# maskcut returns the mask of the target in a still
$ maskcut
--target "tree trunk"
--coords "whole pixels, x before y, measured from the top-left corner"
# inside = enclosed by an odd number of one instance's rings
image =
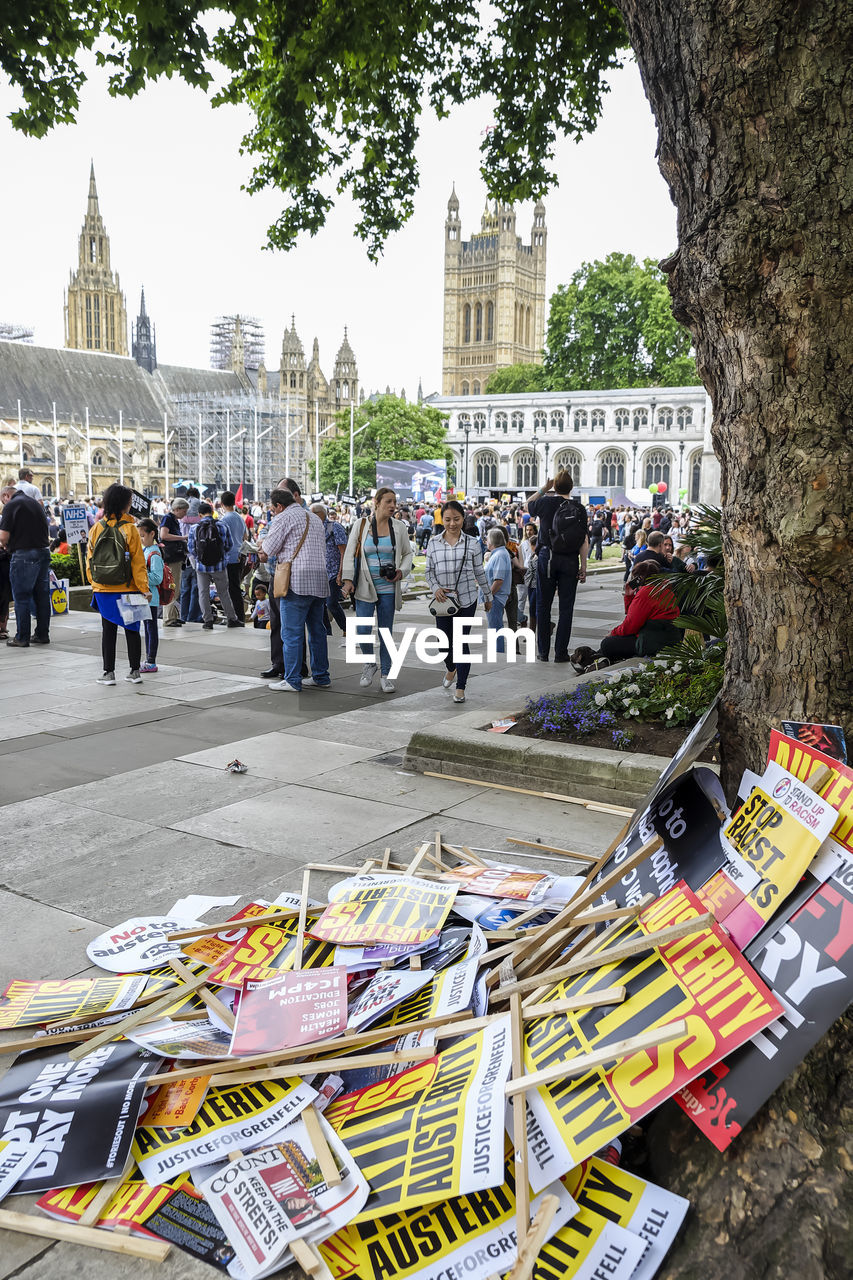
[[[666,263],[675,314],[693,333],[698,366],[713,403],[713,444],[721,465],[729,645],[720,719],[724,786],[732,797],[744,767],[763,769],[770,728],[785,718],[841,723],[853,741],[853,630],[851,626],[853,490],[853,166],[850,145],[853,99],[853,3],[842,0],[619,0],[659,130],[659,163],[678,211],[679,247]],[[850,1050],[853,1037],[849,1016],[837,1024],[722,1157],[673,1106],[660,1113],[650,1131],[651,1174],[690,1198],[695,1212],[662,1273],[683,1280],[768,1280],[795,1275],[811,1280],[840,1280],[853,1274]]]
[[[744,767],[763,768],[769,729],[783,718],[842,723],[851,737],[853,698],[853,561],[851,557],[853,495],[853,163],[849,141],[853,108],[853,5],[847,0],[619,0],[659,130],[659,164],[678,210],[679,248],[666,263],[675,314],[693,333],[698,366],[714,405],[713,442],[721,467],[729,647],[721,714],[724,786],[732,795]]]

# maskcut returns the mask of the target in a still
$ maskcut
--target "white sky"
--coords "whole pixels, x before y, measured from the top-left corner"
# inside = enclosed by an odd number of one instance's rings
[[[94,159],[101,210],[111,242],[112,261],[126,295],[129,320],[136,317],[141,284],[157,331],[158,359],[164,364],[209,365],[209,326],[215,315],[237,311],[259,317],[265,326],[267,367],[278,367],[282,329],[293,313],[308,359],[315,334],[328,377],[346,323],[365,389],[404,388],[411,399],[422,376],[425,395],[440,388],[444,221],[451,184],[455,180],[465,238],[478,229],[485,198],[477,157],[481,133],[492,121],[488,103],[467,104],[442,123],[425,116],[419,150],[421,184],[414,216],[404,230],[388,242],[383,259],[375,266],[353,234],[353,208],[342,201],[323,231],[288,254],[262,250],[266,229],[280,210],[274,193],[251,196],[239,189],[250,173],[250,162],[237,151],[250,114],[234,107],[213,109],[203,94],[175,81],[162,81],[131,101],[109,98],[101,73],[95,71],[84,92],[78,122],[37,141],[14,132],[5,117],[17,102],[8,88],[0,86],[5,189],[0,208],[0,235],[5,248],[1,319],[34,325],[36,344],[63,345],[63,289],[77,260],[77,240],[85,211],[90,158]],[[559,154],[560,187],[546,198],[548,237],[548,297],[582,262],[617,251],[662,258],[676,246],[675,212],[654,159],[656,132],[635,64],[613,75],[599,130],[580,144],[562,143]],[[520,209],[519,232],[529,241],[531,205]]]

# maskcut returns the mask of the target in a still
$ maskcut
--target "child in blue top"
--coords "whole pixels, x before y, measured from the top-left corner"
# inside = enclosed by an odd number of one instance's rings
[[[146,661],[140,669],[144,673],[155,673],[158,669],[156,663],[159,641],[158,625],[159,597],[159,588],[163,581],[164,573],[164,562],[160,546],[157,541],[158,531],[154,522],[146,517],[137,522],[143,549],[151,594],[150,607],[150,619],[145,621],[144,625],[146,640]]]

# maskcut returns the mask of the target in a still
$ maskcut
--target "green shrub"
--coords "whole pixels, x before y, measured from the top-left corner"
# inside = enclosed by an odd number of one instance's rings
[[[70,586],[87,585],[81,576],[78,556],[76,550],[68,554],[62,555],[54,552],[51,556],[51,567],[59,579],[68,578]]]
[[[595,684],[592,697],[596,706],[619,717],[677,725],[696,722],[709,707],[722,686],[724,645],[706,646],[701,656],[686,655],[674,660],[658,660],[645,665],[639,670],[625,672],[605,682]]]

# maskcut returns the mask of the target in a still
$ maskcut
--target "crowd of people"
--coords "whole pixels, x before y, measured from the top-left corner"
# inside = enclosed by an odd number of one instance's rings
[[[202,629],[254,627],[269,632],[270,664],[261,674],[277,690],[292,692],[330,684],[328,647],[335,628],[346,635],[346,608],[377,625],[378,651],[362,640],[360,686],[369,689],[378,675],[381,692],[393,694],[392,657],[385,640],[403,603],[403,589],[421,557],[427,602],[436,627],[451,640],[454,618],[471,619],[480,608],[501,652],[521,627],[534,632],[538,662],[571,663],[580,671],[626,657],[650,654],[679,641],[677,597],[659,575],[705,572],[708,567],[690,545],[690,509],[586,506],[572,496],[572,475],[561,470],[525,502],[400,502],[392,488],[380,488],[363,504],[307,503],[295,479],[283,478],[265,503],[240,504],[229,490],[211,499],[192,487],[169,503],[155,498],[149,517],[132,518],[132,490],[113,483],[99,501],[84,499],[89,529],[85,566],[102,627],[103,684],[114,684],[118,629],[125,630],[130,683],[158,671],[159,629],[199,624]],[[59,507],[42,498],[26,466],[0,490],[0,636],[13,648],[50,643],[50,553],[70,551]],[[577,586],[585,581],[590,561],[601,560],[604,546],[618,547],[625,573],[625,618],[598,647],[569,650]],[[448,648],[443,686],[463,703],[471,666]],[[15,599],[15,636],[7,634],[10,600]]]

